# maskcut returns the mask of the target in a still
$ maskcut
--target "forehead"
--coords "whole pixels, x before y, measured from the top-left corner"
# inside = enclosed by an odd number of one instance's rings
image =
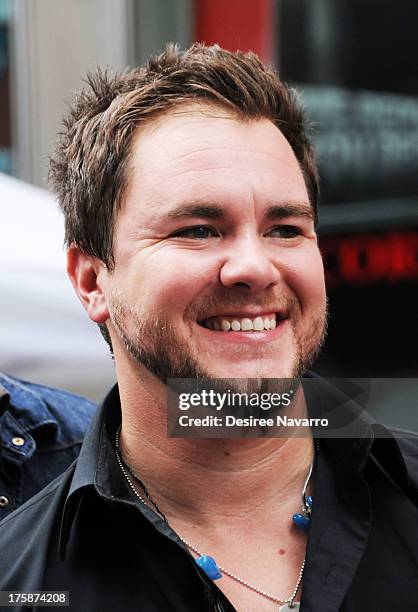
[[[251,194],[253,198],[308,200],[305,184],[298,162],[289,143],[278,128],[268,119],[244,121],[219,108],[203,104],[195,104],[180,108],[156,119],[137,130],[132,143],[131,162],[128,180],[127,199],[142,204],[150,214],[157,202],[163,208],[169,201],[194,197],[225,200],[240,198],[244,199]]]

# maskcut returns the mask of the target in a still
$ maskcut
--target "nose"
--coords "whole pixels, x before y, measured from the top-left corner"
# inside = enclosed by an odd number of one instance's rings
[[[268,246],[262,244],[259,237],[245,236],[231,244],[230,248],[222,264],[220,271],[220,282],[224,287],[233,288],[241,287],[255,293],[265,290],[277,284],[281,276],[280,271],[274,259],[274,254]]]

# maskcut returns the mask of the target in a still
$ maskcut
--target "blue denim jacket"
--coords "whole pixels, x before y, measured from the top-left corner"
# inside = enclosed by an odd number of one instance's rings
[[[61,390],[23,381],[0,374],[0,520],[23,503],[65,470],[75,460],[78,455],[84,435],[96,408],[94,404],[86,399]]]

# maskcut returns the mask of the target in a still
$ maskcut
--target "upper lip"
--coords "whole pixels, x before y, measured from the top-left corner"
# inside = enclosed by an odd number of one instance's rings
[[[216,313],[208,315],[200,319],[200,321],[206,321],[213,318],[229,317],[227,318],[236,317],[237,319],[248,318],[253,319],[257,317],[263,317],[268,315],[275,314],[279,317],[286,316],[286,312],[282,309],[278,310],[274,307],[269,308],[263,308],[263,310],[258,310],[252,309],[236,311],[231,311],[220,313]]]

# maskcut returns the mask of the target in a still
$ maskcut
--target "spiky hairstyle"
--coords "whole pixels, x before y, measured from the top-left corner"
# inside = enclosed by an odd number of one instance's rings
[[[175,45],[169,44],[163,53],[152,57],[145,66],[114,75],[98,69],[87,77],[87,87],[77,95],[64,122],[64,130],[60,135],[50,167],[50,185],[56,193],[65,218],[65,238],[67,246],[75,242],[83,252],[101,259],[110,270],[114,265],[112,245],[114,220],[129,178],[129,162],[132,138],[137,127],[152,119],[165,114],[175,107],[201,101],[224,108],[243,121],[267,118],[279,128],[290,144],[300,165],[313,209],[316,216],[319,190],[317,170],[313,150],[306,133],[306,125],[303,113],[295,92],[282,82],[274,70],[263,65],[254,53],[229,52],[216,45],[209,47],[197,43],[182,53]]]

